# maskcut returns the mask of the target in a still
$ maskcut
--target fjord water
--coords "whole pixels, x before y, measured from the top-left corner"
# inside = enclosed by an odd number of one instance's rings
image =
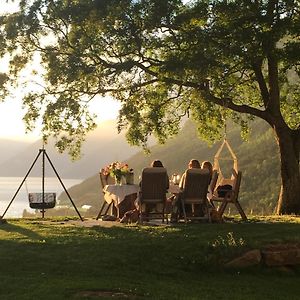
[[[28,177],[22,186],[13,202],[4,217],[22,217],[23,211],[25,209],[29,212],[34,212],[34,210],[29,207],[28,193],[37,193],[42,192],[42,179],[39,177]],[[2,215],[22,182],[24,178],[22,177],[0,177],[0,215]],[[62,186],[57,177],[45,177],[45,192],[55,192],[58,197],[63,190]],[[74,185],[78,184],[83,180],[77,179],[61,179],[65,187],[68,188]]]

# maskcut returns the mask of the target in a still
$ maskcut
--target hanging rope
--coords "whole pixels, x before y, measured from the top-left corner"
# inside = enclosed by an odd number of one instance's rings
[[[222,120],[224,124],[224,139],[228,138],[227,137],[227,124],[226,119],[223,113],[222,115]]]
[[[222,172],[220,165],[220,161],[223,160],[232,160],[233,162],[233,168],[236,173],[238,172],[238,161],[236,156],[234,152],[227,139],[227,127],[225,113],[226,112],[222,113],[222,120],[224,124],[224,137],[223,142],[217,151],[214,157],[214,161],[213,168],[219,173],[217,185],[226,183],[230,183],[233,179],[233,175],[229,178],[225,178],[225,177]],[[222,151],[225,146],[228,150],[231,157],[232,158],[224,157],[226,158],[221,157],[221,155]],[[226,110],[226,106],[224,106],[225,108]]]

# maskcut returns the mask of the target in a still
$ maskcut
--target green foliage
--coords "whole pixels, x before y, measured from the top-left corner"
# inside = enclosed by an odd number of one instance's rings
[[[7,91],[5,85],[8,79],[8,76],[4,73],[0,73],[0,97],[3,98],[7,95]]]
[[[211,249],[211,256],[215,258],[217,257],[220,264],[223,260],[224,262],[224,257],[233,257],[239,253],[240,253],[247,247],[246,242],[242,237],[239,238],[235,237],[233,232],[229,232],[224,236],[220,236],[222,235],[217,236],[215,240],[214,240],[209,244]]]
[[[84,104],[96,95],[110,94],[123,103],[119,121],[119,129],[127,128],[129,143],[145,146],[149,135],[155,134],[161,143],[178,132],[179,120],[190,112],[198,125],[201,136],[213,141],[219,138],[223,122],[218,105],[237,112],[258,116],[270,122],[270,118],[260,107],[274,112],[278,99],[273,98],[272,90],[279,86],[281,109],[287,123],[293,128],[299,123],[298,96],[299,50],[299,2],[290,0],[274,2],[270,1],[251,2],[247,1],[194,1],[184,4],[178,0],[159,1],[153,0],[144,1],[117,0],[111,1],[53,0],[21,1],[19,12],[3,17],[1,34],[3,46],[11,55],[11,80],[15,79],[21,69],[27,66],[33,58],[33,53],[40,53],[44,70],[45,89],[39,93],[31,93],[23,98],[28,111],[25,119],[28,124],[36,121],[38,116],[43,116],[45,138],[52,134],[57,137],[59,131],[72,136],[73,144],[69,138],[63,139],[58,145],[61,150],[70,147],[78,147],[83,139],[79,137],[93,128],[92,119]],[[297,79],[292,89],[288,85],[287,74],[293,71]],[[227,110],[225,118],[232,118],[238,122],[239,116]],[[273,68],[278,68],[278,76],[273,76]],[[40,109],[36,109],[36,103],[42,104]]]
[[[216,240],[212,242],[211,246],[215,248],[222,247],[226,248],[243,246],[245,245],[245,241],[241,238],[237,239],[234,237],[233,232],[229,232],[226,236],[227,237],[218,236]]]

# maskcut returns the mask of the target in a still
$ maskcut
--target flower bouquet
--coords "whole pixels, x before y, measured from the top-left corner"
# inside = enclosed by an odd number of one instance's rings
[[[123,175],[124,177],[131,172],[132,172],[132,169],[129,169],[128,164],[115,161],[117,162],[114,162],[104,168],[104,172],[102,172],[106,175],[110,175],[110,176],[115,178],[115,180],[116,184],[120,184],[122,183],[122,179]]]

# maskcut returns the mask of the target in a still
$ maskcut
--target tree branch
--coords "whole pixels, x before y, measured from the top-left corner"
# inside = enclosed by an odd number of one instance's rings
[[[279,113],[281,116],[280,109],[280,94],[278,82],[279,81],[278,76],[278,64],[277,60],[274,56],[274,54],[269,54],[268,57],[268,69],[269,77],[270,97],[270,103],[271,105],[266,108],[272,110],[272,112],[278,115]]]
[[[262,63],[260,62],[256,64],[254,64],[252,65],[256,78],[257,82],[258,82],[264,105],[265,108],[267,108],[269,103],[269,97],[270,97],[268,89],[261,69],[262,65]]]
[[[240,113],[249,114],[253,115],[265,120],[266,121],[271,125],[273,124],[271,116],[265,111],[260,110],[256,108],[246,105],[238,105],[233,102],[232,99],[228,98],[220,98],[216,97],[210,93],[201,91],[202,92],[200,92],[203,98],[225,108],[228,108],[232,110]]]

